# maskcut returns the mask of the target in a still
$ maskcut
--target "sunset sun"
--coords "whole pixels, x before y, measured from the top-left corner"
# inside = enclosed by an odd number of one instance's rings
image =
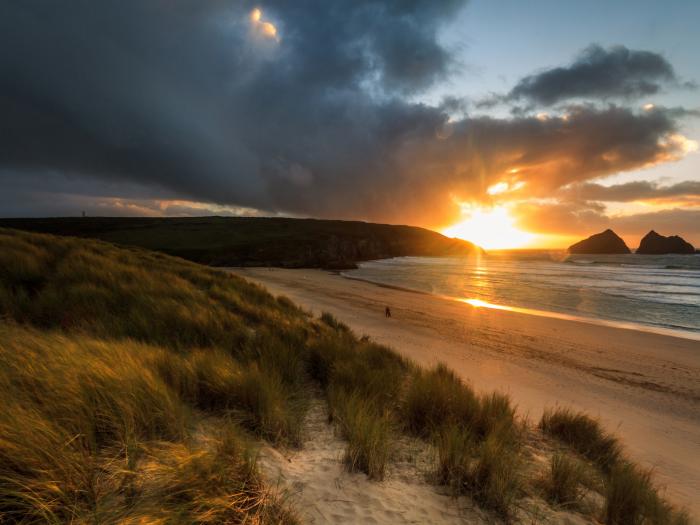
[[[534,235],[521,230],[515,226],[515,222],[505,207],[495,207],[491,208],[476,208],[465,212],[463,220],[443,230],[443,234],[450,237],[454,237],[470,241],[486,249],[501,249],[522,248],[534,239]]]

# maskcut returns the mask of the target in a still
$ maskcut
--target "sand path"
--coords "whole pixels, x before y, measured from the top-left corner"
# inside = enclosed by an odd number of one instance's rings
[[[432,296],[383,287],[318,270],[252,269],[232,269],[235,273],[265,285],[273,294],[283,294],[316,314],[326,310],[349,325],[360,335],[365,334],[427,367],[443,361],[478,389],[503,391],[510,394],[522,413],[537,421],[545,407],[560,404],[569,405],[601,417],[604,423],[621,437],[634,459],[654,469],[659,483],[666,486],[668,498],[689,508],[695,516],[700,515],[700,342],[638,331],[480,308]],[[385,305],[391,306],[393,317],[387,320],[383,315]]]
[[[283,452],[268,446],[262,450],[259,463],[270,481],[279,480],[304,523],[316,524],[335,523],[392,524],[396,523],[485,524],[489,522],[487,515],[480,511],[467,499],[450,497],[444,489],[429,484],[425,479],[431,466],[416,447],[412,450],[394,450],[385,481],[370,481],[364,473],[350,473],[345,470],[342,460],[345,444],[336,434],[329,423],[325,403],[318,402],[313,405],[307,417],[304,446],[302,450]]]

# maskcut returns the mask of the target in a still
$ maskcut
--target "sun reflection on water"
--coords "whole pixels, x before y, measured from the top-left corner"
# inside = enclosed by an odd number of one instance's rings
[[[469,304],[474,307],[480,307],[501,310],[513,311],[515,309],[504,305],[499,305],[478,299],[474,298],[470,298],[468,299],[459,299],[459,301]]]

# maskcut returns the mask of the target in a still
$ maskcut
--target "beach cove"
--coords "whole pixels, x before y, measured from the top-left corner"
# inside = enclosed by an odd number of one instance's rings
[[[430,295],[380,286],[320,270],[299,270],[247,268],[229,270],[264,286],[272,293],[285,295],[313,313],[330,312],[346,323],[359,335],[366,335],[424,366],[445,363],[479,390],[499,390],[510,395],[522,415],[536,422],[545,408],[560,405],[570,406],[600,417],[607,428],[619,435],[634,460],[653,469],[660,485],[666,486],[668,497],[697,515],[700,510],[700,361],[700,343],[694,340],[574,321],[478,307]],[[385,306],[391,306],[392,319],[384,317]]]

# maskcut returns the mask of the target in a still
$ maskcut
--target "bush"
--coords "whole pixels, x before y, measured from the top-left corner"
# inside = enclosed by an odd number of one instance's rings
[[[563,408],[549,410],[544,413],[539,425],[543,432],[559,440],[568,445],[588,459],[594,462],[605,472],[609,472],[622,459],[622,449],[617,439],[604,431],[599,421],[583,413],[575,413],[569,409]]]

